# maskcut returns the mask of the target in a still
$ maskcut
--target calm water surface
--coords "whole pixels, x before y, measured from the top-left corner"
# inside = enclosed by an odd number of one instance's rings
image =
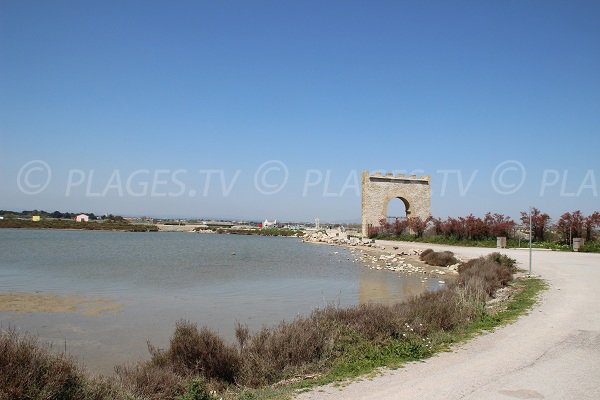
[[[343,306],[369,302],[392,302],[435,288],[436,282],[421,283],[420,278],[401,275],[388,271],[369,270],[353,260],[351,253],[346,249],[327,246],[306,244],[295,238],[177,233],[138,233],[1,229],[0,234],[0,292],[44,292],[102,297],[123,305],[123,311],[92,316],[70,313],[26,313],[0,312],[0,323],[4,329],[10,325],[37,335],[62,349],[66,340],[68,351],[92,370],[110,374],[114,365],[147,357],[146,340],[162,348],[167,344],[176,321],[183,318],[211,327],[232,341],[235,320],[246,323],[253,329],[306,314],[315,308],[334,303]]]

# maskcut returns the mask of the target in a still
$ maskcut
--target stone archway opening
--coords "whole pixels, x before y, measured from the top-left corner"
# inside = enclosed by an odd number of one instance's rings
[[[389,224],[393,223],[398,220],[402,221],[403,220],[407,219],[410,213],[410,205],[407,200],[401,197],[396,197],[390,199],[387,205],[386,219]]]
[[[387,220],[388,216],[402,216],[402,212],[394,211],[390,214],[388,208],[392,199],[399,199],[404,205],[405,212],[403,217],[418,217],[425,221],[431,215],[430,208],[430,176],[421,176],[397,174],[388,173],[384,175],[377,173],[370,175],[368,171],[364,171],[362,177],[362,236],[367,238],[370,227],[379,227],[382,220]],[[396,200],[391,204],[396,208]]]

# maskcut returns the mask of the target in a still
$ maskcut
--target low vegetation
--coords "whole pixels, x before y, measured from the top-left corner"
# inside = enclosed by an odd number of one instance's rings
[[[124,400],[128,398],[126,394],[118,384],[102,378],[92,378],[70,358],[63,354],[52,352],[50,348],[39,343],[36,338],[26,335],[19,335],[13,330],[0,332],[0,400],[7,400],[77,399],[94,400]]]
[[[396,240],[437,244],[495,248],[497,237],[507,237],[507,247],[512,248],[528,246],[529,239],[530,217],[529,212],[522,211],[520,219],[521,223],[520,227],[509,217],[502,214],[487,213],[482,219],[471,214],[466,217],[431,218],[424,221],[416,217],[404,219],[397,219],[392,223],[383,218],[377,226],[370,226],[368,230],[369,237],[375,239]],[[600,226],[600,212],[596,211],[586,216],[579,210],[562,214],[556,223],[552,223],[552,217],[536,208],[532,208],[531,215],[532,247],[563,251],[571,251],[571,238],[584,238],[586,244],[579,250],[585,252],[600,252],[600,242],[598,238],[598,230]]]
[[[56,211],[50,212],[42,210],[28,210],[20,211],[4,210],[0,210],[0,216],[3,216],[5,218],[12,218],[31,219],[32,216],[36,215],[42,218],[67,219],[74,219],[79,213],[66,212]],[[107,218],[110,216],[97,216],[93,213],[86,213],[90,220],[102,219],[103,218]],[[111,214],[110,217],[114,217]]]
[[[416,217],[411,217],[403,220],[397,218],[393,223],[389,223],[386,219],[379,220],[379,226],[370,227],[369,232],[369,237],[383,237],[409,235],[419,238],[423,237],[428,230],[429,234],[446,238],[454,238],[458,240],[494,240],[499,236],[510,237],[515,226],[515,222],[511,218],[501,214],[497,214],[487,213],[483,219],[470,214],[468,216],[455,218],[449,217],[445,219],[431,217],[426,220]]]
[[[432,266],[448,266],[453,265],[458,263],[458,260],[454,256],[454,252],[447,251],[437,252],[431,249],[427,249],[422,252],[420,256],[420,260]]]
[[[215,229],[199,227],[193,230],[198,232],[205,231],[210,231],[221,234],[251,235],[264,236],[303,236],[304,232],[303,231],[284,228],[264,228],[248,229],[226,228],[217,228]]]
[[[424,358],[470,336],[480,328],[488,329],[514,318],[533,304],[536,293],[544,287],[540,280],[528,279],[512,283],[521,289],[508,304],[506,310],[490,314],[485,305],[496,290],[510,284],[515,270],[514,260],[497,253],[461,264],[457,281],[440,290],[424,294],[394,305],[366,304],[348,308],[330,307],[316,310],[308,316],[250,333],[247,326],[238,324],[236,328],[237,344],[227,343],[214,332],[187,321],[179,321],[167,349],[158,349],[149,344],[150,359],[144,362],[116,367],[116,378],[110,381],[89,377],[66,356],[49,352],[30,337],[20,337],[13,332],[2,332],[0,339],[0,399],[139,399],[166,399],[181,400],[214,399],[213,390],[226,399],[286,398],[299,388],[357,376],[382,366],[397,366],[404,362]]]
[[[377,236],[373,238],[377,239],[434,244],[471,247],[496,248],[497,244],[496,239],[492,240],[472,240],[464,239],[460,240],[452,237],[448,238],[440,236],[425,236],[420,238],[410,235],[403,235],[401,236]],[[537,249],[545,249],[557,251],[572,251],[571,246],[562,242],[550,241],[537,242],[532,242],[532,248]],[[596,237],[594,240],[585,242],[584,246],[579,250],[582,252],[600,252],[600,242]],[[529,240],[507,239],[507,248],[524,248],[529,246]]]
[[[581,251],[586,252],[591,252],[600,253],[600,241],[596,240],[593,241],[585,242],[584,246],[582,247]]]
[[[155,225],[139,224],[132,224],[122,220],[117,221],[111,220],[82,222],[77,222],[73,220],[65,220],[43,219],[36,221],[20,219],[5,219],[0,221],[0,228],[16,228],[39,229],[61,229],[84,230],[126,231],[127,232],[157,232],[159,228]]]

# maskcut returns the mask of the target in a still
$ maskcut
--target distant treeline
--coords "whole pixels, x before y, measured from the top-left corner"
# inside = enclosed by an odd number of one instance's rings
[[[125,222],[124,217],[110,214],[101,216],[97,216],[93,213],[83,212],[84,213],[78,212],[78,213],[54,211],[50,212],[42,210],[28,210],[20,211],[4,210],[0,210],[0,216],[7,218],[13,217],[18,218],[29,218],[34,215],[37,215],[43,218],[66,219],[75,219],[76,216],[80,214],[87,214],[90,220],[105,220],[120,221]]]
[[[197,232],[206,231],[211,231],[220,234],[227,234],[248,235],[271,236],[302,236],[305,234],[301,231],[283,228],[244,229],[220,228],[213,229],[207,228],[202,228],[200,227],[193,230]]]
[[[88,230],[107,230],[116,231],[139,232],[154,232],[158,231],[157,225],[132,224],[126,221],[121,222],[107,219],[102,221],[88,222],[77,222],[73,220],[58,219],[43,219],[39,221],[34,221],[27,219],[9,218],[0,220],[0,228],[18,228],[41,229],[65,229]]]

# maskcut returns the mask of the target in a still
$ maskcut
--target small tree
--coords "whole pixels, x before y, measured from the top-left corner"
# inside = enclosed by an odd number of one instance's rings
[[[408,218],[408,226],[414,233],[417,237],[422,237],[425,230],[427,226],[428,219],[424,220],[419,217],[410,217],[412,218]]]
[[[458,239],[465,239],[469,237],[469,231],[467,223],[467,218],[463,217],[459,217],[455,219],[453,218],[449,218],[451,229],[455,234]]]
[[[437,218],[431,217],[430,219],[432,223],[434,231],[436,235],[445,235],[444,228],[444,222],[440,219],[442,218]]]
[[[531,229],[533,233],[533,240],[538,241],[544,241],[545,235],[547,230],[550,223],[550,217],[547,213],[542,213],[538,208],[532,208],[531,215],[532,225]],[[525,227],[529,228],[529,213],[522,210],[520,219]]]
[[[580,210],[572,212],[567,212],[561,215],[561,216],[555,225],[555,228],[561,236],[563,240],[568,243],[571,237],[582,237],[585,232],[584,223],[584,218]]]
[[[408,225],[408,220],[406,219],[402,219],[396,218],[393,224],[392,228],[395,236],[401,236]]]
[[[585,234],[586,240],[592,240],[593,238],[593,234],[595,229],[600,228],[600,212],[597,211],[592,214],[584,219],[583,226],[584,224]]]
[[[511,218],[504,215],[496,213],[492,215],[489,211],[484,217],[484,221],[488,229],[490,238],[493,238],[502,236],[506,237],[510,237],[510,233],[515,226],[515,222]]]
[[[389,224],[386,218],[382,218],[379,222],[380,223],[379,230],[380,228],[380,233],[384,235],[390,235],[392,229],[391,228],[391,224]]]
[[[486,238],[489,236],[489,231],[488,227],[482,219],[473,215],[474,214],[470,214],[464,218],[464,223],[466,231],[466,236],[470,239],[478,240]]]

